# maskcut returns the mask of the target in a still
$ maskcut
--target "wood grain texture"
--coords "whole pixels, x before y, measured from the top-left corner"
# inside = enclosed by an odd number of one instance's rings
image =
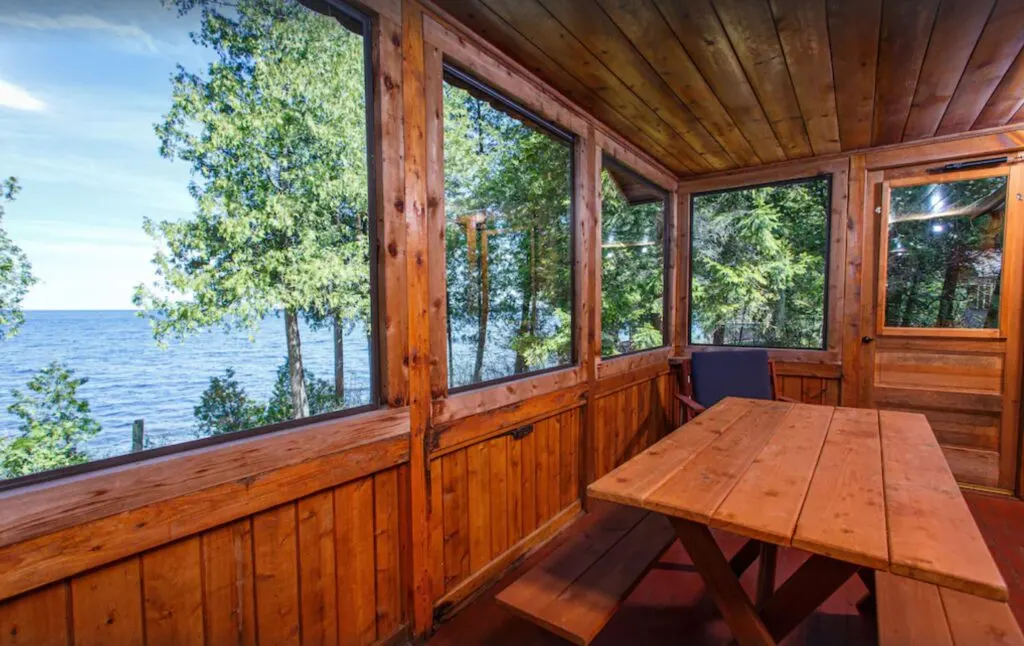
[[[195,537],[177,542],[145,554],[141,560],[143,579],[143,599],[146,643],[160,644],[203,645],[205,641],[204,630],[204,609],[200,539]]]
[[[110,644],[121,644],[132,646],[144,644],[140,559],[132,558],[72,579],[70,583],[71,601],[71,620],[75,646],[106,646]]]
[[[882,0],[864,0],[855,4],[844,0],[828,0],[827,7],[832,64],[834,73],[837,112],[842,150],[854,150],[869,147],[871,143]]]
[[[65,581],[32,592],[0,605],[0,646],[68,646],[70,634],[67,618],[69,587]]]
[[[256,643],[254,583],[251,519],[245,519],[204,533],[201,538],[202,544],[204,599],[204,631],[210,643],[240,646]]]
[[[922,415],[887,411],[878,411],[882,449],[887,521],[890,551],[890,570],[896,573],[1001,601],[1008,599],[1006,585],[975,523],[926,419]]]

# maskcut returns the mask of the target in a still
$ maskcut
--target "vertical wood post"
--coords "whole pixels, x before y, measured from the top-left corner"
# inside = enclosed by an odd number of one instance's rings
[[[595,398],[597,379],[597,362],[601,355],[600,302],[600,198],[599,187],[601,151],[597,145],[594,128],[590,125],[576,149],[576,239],[574,258],[577,310],[577,332],[580,360],[588,387],[588,393],[580,436],[579,458],[580,492],[585,508],[589,508],[585,489],[596,477],[596,421]]]
[[[422,635],[430,629],[432,622],[432,605],[430,576],[429,523],[427,504],[429,481],[429,457],[426,439],[431,406],[430,365],[428,243],[426,168],[426,102],[424,76],[425,64],[425,45],[423,35],[423,14],[421,6],[412,0],[403,0],[402,5],[402,60],[403,134],[405,157],[404,171],[405,193],[403,208],[406,226],[406,245],[409,345],[407,361],[409,380],[410,434],[409,490],[410,534],[410,561],[409,592],[414,635]]]
[[[144,419],[137,419],[133,421],[132,430],[132,445],[131,452],[137,452],[143,450],[144,446]]]

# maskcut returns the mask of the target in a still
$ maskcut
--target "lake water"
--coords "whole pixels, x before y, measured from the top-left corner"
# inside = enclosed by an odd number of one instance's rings
[[[90,379],[78,392],[90,403],[93,415],[102,426],[102,432],[86,444],[87,451],[96,458],[129,452],[133,419],[144,419],[147,439],[154,447],[195,439],[193,411],[212,376],[222,375],[226,368],[234,368],[237,380],[252,399],[268,400],[276,378],[276,372],[287,356],[283,317],[269,316],[251,342],[246,333],[215,330],[193,336],[182,342],[172,341],[162,350],[155,342],[148,322],[131,311],[28,311],[24,327],[16,337],[0,344],[0,434],[9,435],[16,433],[18,419],[6,411],[12,402],[11,389],[24,387],[34,374],[53,360],[63,361],[79,376]],[[300,331],[305,368],[319,378],[334,380],[333,334],[330,329],[314,330],[304,324]],[[356,328],[344,336],[346,389],[366,388],[370,378],[367,339],[364,329]]]

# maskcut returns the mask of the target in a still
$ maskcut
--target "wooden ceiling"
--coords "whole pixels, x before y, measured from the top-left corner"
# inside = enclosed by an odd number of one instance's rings
[[[680,175],[706,173],[1024,122],[1024,0],[434,0],[443,9]]]

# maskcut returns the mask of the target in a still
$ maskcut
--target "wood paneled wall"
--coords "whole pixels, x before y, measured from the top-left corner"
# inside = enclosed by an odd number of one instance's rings
[[[0,645],[112,646],[133,644],[159,646],[270,644],[305,646],[325,644],[367,644],[396,635],[406,622],[401,548],[403,531],[401,492],[407,481],[408,468],[402,465],[287,503],[38,589],[0,604]]]
[[[519,557],[551,536],[579,509],[579,454],[582,408],[576,407],[516,429],[446,453],[432,460],[430,472],[431,526],[431,559],[434,597],[442,611],[458,603]]]
[[[672,420],[672,390],[673,380],[666,367],[663,374],[613,390],[595,398],[593,402],[595,423],[592,454],[588,457],[593,460],[595,477],[600,477],[651,445],[673,429]]]

